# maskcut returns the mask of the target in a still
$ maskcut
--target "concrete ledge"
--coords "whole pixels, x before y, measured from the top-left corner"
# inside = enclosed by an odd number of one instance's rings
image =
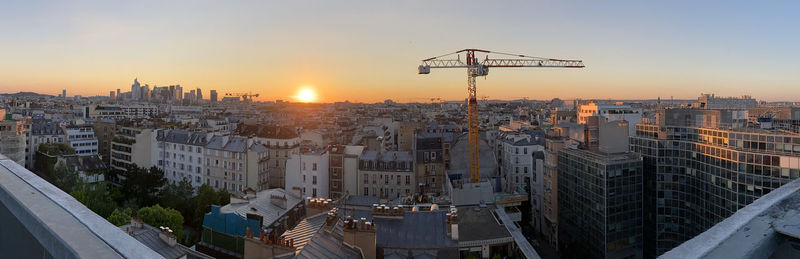
[[[14,162],[0,155],[0,209],[5,208],[22,225],[22,229],[26,229],[38,242],[40,246],[31,246],[46,251],[29,251],[31,255],[40,253],[49,255],[56,258],[164,258],[87,208],[82,204],[66,193]],[[7,251],[17,251],[27,247],[3,247],[4,243],[0,241],[0,247]]]
[[[778,234],[774,228],[774,224],[787,218],[798,216],[797,207],[800,202],[800,179],[797,179],[776,189],[756,200],[749,205],[739,210],[729,217],[706,231],[663,254],[659,258],[751,258],[767,258],[778,244],[777,240]]]

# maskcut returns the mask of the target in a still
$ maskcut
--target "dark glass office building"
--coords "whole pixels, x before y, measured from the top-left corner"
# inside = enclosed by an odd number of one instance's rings
[[[630,150],[641,154],[643,160],[645,193],[644,204],[644,249],[646,258],[652,258],[669,250],[703,232],[765,194],[800,176],[800,135],[792,131],[761,126],[747,121],[747,116],[733,110],[704,110],[674,109],[661,112],[659,122],[652,124],[640,124],[636,126],[636,135],[631,137]]]
[[[639,155],[634,153],[623,153],[611,154],[587,150],[565,148],[558,152],[558,197],[559,245],[566,258],[642,258],[642,192],[642,161]]]

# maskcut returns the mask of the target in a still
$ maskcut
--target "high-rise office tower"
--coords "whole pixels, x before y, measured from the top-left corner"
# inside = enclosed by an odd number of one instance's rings
[[[135,77],[134,82],[131,87],[131,98],[134,100],[139,100],[141,96],[141,86],[139,82],[138,83],[138,78],[136,78]]]
[[[62,89],[62,98],[66,99],[66,89]]]
[[[184,96],[182,87],[180,85],[176,85],[175,88],[175,96],[177,100],[182,100]]]
[[[216,102],[218,101],[218,97],[217,92],[216,90],[211,90],[210,93],[210,101],[212,102]]]
[[[636,125],[636,136],[631,137],[630,150],[642,154],[644,163],[644,245],[645,257],[654,257],[667,251],[703,232],[765,194],[800,176],[800,136],[796,132],[796,125],[778,130],[765,120],[756,124],[748,119],[746,110],[669,109],[658,111],[656,123]]]
[[[637,153],[607,153],[599,151],[565,148],[558,152],[558,200],[559,244],[565,253],[576,258],[642,258],[642,159]]]
[[[119,88],[117,89],[116,90],[116,98],[120,98],[120,94],[121,92]]]
[[[116,98],[115,92],[114,91],[110,91],[109,96],[111,100],[112,98],[112,100]]]
[[[203,99],[202,90],[199,88],[197,88],[196,91],[196,98],[198,101],[202,101]]]

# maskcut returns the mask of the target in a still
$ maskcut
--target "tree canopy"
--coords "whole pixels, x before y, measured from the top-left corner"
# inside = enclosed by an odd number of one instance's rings
[[[157,204],[150,207],[143,207],[137,212],[137,216],[145,223],[151,226],[156,227],[166,226],[170,228],[176,236],[178,240],[182,241],[184,236],[183,231],[183,226],[184,218],[177,210],[162,207]]]

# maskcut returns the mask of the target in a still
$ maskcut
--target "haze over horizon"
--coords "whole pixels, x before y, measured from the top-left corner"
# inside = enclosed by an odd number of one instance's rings
[[[575,3],[533,1],[486,5],[478,1],[360,3],[243,1],[235,4],[211,1],[171,2],[145,1],[114,3],[87,1],[76,2],[28,1],[1,4],[0,13],[0,42],[0,94],[27,91],[56,95],[66,88],[68,95],[105,96],[112,90],[128,91],[134,77],[144,84],[161,85],[180,84],[186,89],[201,88],[208,99],[208,91],[261,93],[259,100],[291,100],[304,88],[313,88],[319,102],[345,101],[375,102],[387,99],[404,102],[423,101],[436,97],[454,101],[466,97],[465,71],[438,70],[424,76],[415,73],[419,60],[465,48],[478,48],[543,57],[584,60],[585,70],[536,70],[494,69],[486,79],[478,79],[478,95],[494,99],[634,99],[694,99],[701,93],[714,93],[720,96],[750,95],[762,101],[800,101],[799,35],[800,17],[794,15],[800,4],[731,1],[648,3],[627,1]]]

